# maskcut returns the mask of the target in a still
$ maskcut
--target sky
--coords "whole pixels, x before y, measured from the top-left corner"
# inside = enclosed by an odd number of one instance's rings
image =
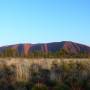
[[[54,42],[67,41],[71,41],[79,43],[82,43],[90,46],[90,0],[0,0],[0,46],[7,45],[22,43],[41,43]]]

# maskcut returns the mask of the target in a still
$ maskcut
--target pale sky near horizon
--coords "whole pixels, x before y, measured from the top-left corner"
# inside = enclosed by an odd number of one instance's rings
[[[85,44],[90,46],[90,0],[0,0],[0,46],[13,44],[20,43],[35,43],[52,42],[67,41],[71,41]]]

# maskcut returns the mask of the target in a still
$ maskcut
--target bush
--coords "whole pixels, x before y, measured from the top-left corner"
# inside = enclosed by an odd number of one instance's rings
[[[68,86],[65,84],[61,84],[63,85],[59,85],[55,86],[53,90],[70,90]]]
[[[46,86],[42,84],[40,85],[36,85],[31,89],[34,90],[48,90],[47,86]]]

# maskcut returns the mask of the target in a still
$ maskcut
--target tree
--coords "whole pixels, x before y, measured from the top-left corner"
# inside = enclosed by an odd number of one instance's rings
[[[6,48],[1,52],[3,53],[0,53],[1,56],[4,57],[18,57],[19,55],[18,51],[16,49],[10,48]]]
[[[68,52],[64,49],[61,49],[59,52],[60,57],[59,55],[59,57],[64,58],[68,56]]]

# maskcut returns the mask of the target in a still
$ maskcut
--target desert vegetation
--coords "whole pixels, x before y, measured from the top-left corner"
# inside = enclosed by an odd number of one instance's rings
[[[16,57],[23,58],[90,58],[90,54],[89,53],[85,51],[80,51],[82,52],[78,51],[77,53],[70,53],[68,50],[64,49],[60,49],[59,51],[53,52],[47,51],[49,52],[43,52],[39,50],[29,51],[27,54],[27,55],[23,52],[23,48],[20,52],[20,50],[8,47],[4,48],[4,49],[0,51],[0,57],[4,58],[7,57],[11,57],[16,58],[14,57],[18,58]]]
[[[5,59],[1,58],[0,61],[0,90],[90,90],[90,60],[88,59],[36,59],[18,58],[7,58]]]

